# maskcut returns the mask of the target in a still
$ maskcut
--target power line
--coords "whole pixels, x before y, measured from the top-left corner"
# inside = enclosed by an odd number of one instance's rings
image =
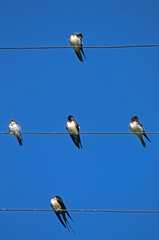
[[[87,212],[98,213],[96,212],[101,213],[139,213],[141,214],[145,213],[150,214],[159,213],[159,211],[157,210],[105,210],[101,209],[103,210],[93,209],[67,209],[63,210],[59,210],[64,212],[68,211],[73,212]],[[55,211],[52,209],[0,209],[0,211],[7,212],[12,212],[10,211],[17,212],[46,212]]]
[[[130,48],[140,48],[155,47],[159,47],[159,44],[143,44],[139,45],[127,45],[111,46],[82,46],[82,48],[93,49],[109,49]],[[36,47],[38,46],[35,46],[31,47],[0,47],[0,50],[36,50],[53,49],[69,49],[73,47],[63,46],[40,46]],[[75,46],[74,48],[76,48]],[[77,48],[79,48],[78,46]]]
[[[92,135],[121,135],[119,134],[124,135],[130,135],[134,133],[131,132],[79,132],[79,134]],[[36,135],[58,135],[71,134],[68,132],[21,132],[21,134]],[[159,132],[143,132],[145,134],[155,134],[155,135],[159,134]],[[0,132],[1,136],[3,134],[11,134],[8,132]],[[141,134],[142,132],[135,132],[135,134]]]

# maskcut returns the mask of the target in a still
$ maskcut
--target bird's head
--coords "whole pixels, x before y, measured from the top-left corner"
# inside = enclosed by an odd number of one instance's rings
[[[74,117],[71,115],[68,116],[68,121],[70,121],[70,122],[74,120]]]
[[[16,121],[14,120],[10,120],[9,123],[16,123]]]
[[[131,118],[131,122],[138,121],[138,117],[136,116],[132,116]]]

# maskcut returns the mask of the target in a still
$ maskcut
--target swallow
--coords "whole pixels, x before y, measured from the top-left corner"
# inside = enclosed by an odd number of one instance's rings
[[[144,148],[145,146],[146,148],[146,143],[144,141],[143,136],[147,138],[149,142],[151,142],[150,140],[145,133],[144,129],[142,125],[138,120],[138,117],[136,116],[132,116],[131,119],[131,123],[130,121],[129,127],[130,131],[139,138]],[[136,133],[137,132],[139,133]]]
[[[72,48],[74,49],[77,56],[82,63],[83,61],[82,54],[86,58],[86,57],[83,50],[83,44],[82,40],[83,36],[81,33],[74,33],[70,36],[69,41],[69,42]],[[81,55],[81,51],[82,53]]]
[[[69,115],[68,118],[68,122],[66,124],[66,128],[68,131],[73,141],[78,148],[83,148],[81,142],[79,133],[80,129],[79,124],[75,121],[73,116],[71,115]]]
[[[20,125],[17,124],[15,120],[10,120],[8,128],[10,134],[14,136],[18,141],[20,146],[24,145],[23,144],[23,139],[21,133],[21,129]]]
[[[66,213],[72,221],[73,221],[73,220],[68,212],[69,211],[60,211],[62,210],[66,210],[66,207],[61,197],[57,196],[55,196],[55,197],[51,199],[51,206],[53,209],[60,222],[62,223],[62,225],[70,231],[70,228],[75,234],[75,232],[70,225],[66,217]]]

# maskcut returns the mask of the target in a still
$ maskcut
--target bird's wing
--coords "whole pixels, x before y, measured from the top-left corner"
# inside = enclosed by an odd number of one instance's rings
[[[64,201],[60,201],[63,199],[59,199],[60,203],[62,209],[65,210],[67,209],[64,203],[62,202]],[[67,215],[69,216],[72,221],[73,221],[73,220],[68,212],[66,210]]]
[[[24,145],[23,144],[23,139],[21,133],[20,136],[16,136],[16,137],[18,141],[20,146]]]
[[[144,148],[145,146],[146,148],[146,144],[143,139],[143,135],[139,134],[141,135],[138,136]]]
[[[83,148],[81,143],[80,136],[79,134],[77,137],[76,135],[77,142],[78,140],[78,146],[80,143],[81,148]],[[78,123],[75,121],[77,131],[79,132],[80,131],[80,127]]]
[[[80,131],[80,127],[78,123],[77,122],[76,120],[75,122],[75,126],[78,132]]]
[[[70,135],[75,145],[79,148],[80,148],[79,145],[79,144],[73,135]],[[76,135],[76,137],[77,137],[77,136]]]
[[[142,127],[143,131],[143,135],[147,138],[147,140],[151,142],[151,141],[147,136],[145,133],[145,131],[141,123],[139,121],[139,125]]]
[[[141,123],[139,122],[138,121],[139,126],[143,129],[143,131],[144,133],[144,129]]]
[[[80,61],[83,62],[83,59],[81,54],[80,49],[76,49],[75,52]]]

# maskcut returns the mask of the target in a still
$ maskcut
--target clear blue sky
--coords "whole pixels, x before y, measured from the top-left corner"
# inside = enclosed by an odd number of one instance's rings
[[[82,131],[110,131],[129,132],[128,126],[132,115],[138,116],[146,131],[159,131],[159,113],[158,109],[159,97],[159,69],[158,64],[159,48],[135,48],[131,49],[83,49],[87,58],[82,64],[77,58],[72,49],[42,50],[0,50],[0,108],[1,112],[0,131],[7,131],[9,120],[14,119],[21,125],[23,131],[64,131],[68,115],[72,114],[79,123]],[[61,196],[69,209],[104,209],[159,210],[159,135],[149,135],[152,143],[146,140],[147,148],[143,148],[139,140],[134,135],[81,135],[83,150],[78,150],[68,135],[23,135],[24,141],[24,146],[19,148],[17,140],[9,135],[0,135],[0,208],[50,208],[50,199],[56,195]],[[0,47],[33,46],[69,46],[69,35],[75,32],[82,32],[84,46],[155,44],[159,43],[159,4],[157,0],[145,1],[100,1],[58,1],[44,0],[38,1],[30,0],[16,1],[2,0],[0,10]],[[97,213],[70,213],[75,222],[72,226],[77,234],[70,233],[62,226],[53,212],[0,212],[0,238],[4,240],[14,239],[19,240],[49,239],[108,240],[142,240],[159,240],[159,214],[119,214]]]

